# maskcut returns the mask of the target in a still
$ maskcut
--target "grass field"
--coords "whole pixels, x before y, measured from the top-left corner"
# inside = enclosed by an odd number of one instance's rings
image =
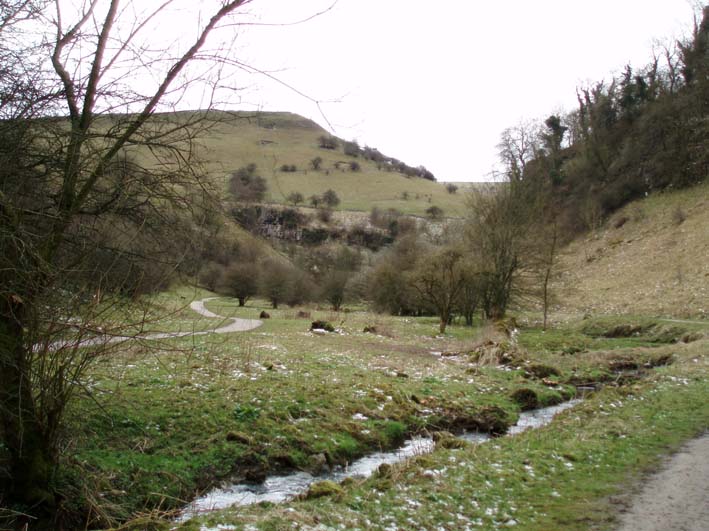
[[[452,326],[444,337],[437,335],[437,319],[381,316],[361,310],[337,313],[313,307],[274,309],[261,328],[241,334],[198,336],[133,346],[96,366],[88,383],[95,399],[77,402],[72,412],[70,454],[83,479],[71,483],[97,506],[98,520],[104,527],[144,510],[146,514],[134,522],[137,528],[171,526],[156,519],[214,483],[230,477],[254,478],[283,469],[310,469],[323,454],[329,463],[342,463],[376,449],[396,447],[406,435],[418,432],[470,428],[498,431],[516,420],[521,404],[512,396],[521,389],[543,406],[573,396],[575,383],[603,383],[609,387],[548,430],[465,450],[440,450],[395,469],[395,476],[354,482],[337,498],[219,513],[205,517],[213,526],[220,522],[241,529],[315,529],[319,523],[338,529],[437,528],[493,528],[514,519],[523,529],[544,529],[551,519],[573,520],[591,509],[633,470],[650,462],[660,451],[706,426],[707,410],[697,398],[707,391],[707,340],[671,345],[671,333],[658,340],[650,323],[634,337],[604,338],[603,333],[627,322],[623,319],[573,322],[555,330],[521,329],[517,347],[493,328]],[[209,309],[223,316],[256,318],[266,303],[257,300],[240,309],[232,299],[221,298],[206,303]],[[509,366],[477,362],[476,347],[491,339],[510,356]],[[182,291],[152,299],[156,309],[183,306],[186,292]],[[330,320],[339,332],[319,336],[309,331],[311,319]],[[638,410],[673,411],[656,427],[648,427],[649,413]],[[583,486],[597,465],[605,471],[592,486]],[[625,445],[616,450],[633,458],[623,463],[608,441]],[[673,333],[704,332],[708,327],[699,324]],[[459,527],[452,527],[451,507],[458,507]],[[365,326],[376,326],[376,334],[362,332]],[[202,328],[210,321],[193,316]],[[180,313],[180,328],[190,315]],[[200,529],[193,521],[183,528]],[[582,509],[566,512],[567,504]],[[603,448],[599,457],[587,457]]]

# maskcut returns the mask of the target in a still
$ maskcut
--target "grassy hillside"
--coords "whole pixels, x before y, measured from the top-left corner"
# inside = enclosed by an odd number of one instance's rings
[[[342,202],[338,209],[368,211],[375,206],[385,209],[395,208],[405,213],[421,215],[432,205],[442,208],[446,216],[461,216],[464,211],[464,193],[449,194],[443,184],[419,178],[409,178],[397,172],[380,170],[374,162],[345,155],[342,146],[335,150],[321,149],[318,144],[318,138],[329,133],[313,122],[292,113],[214,113],[222,121],[210,130],[201,141],[207,168],[215,178],[225,178],[229,172],[254,162],[258,167],[258,173],[268,181],[269,191],[266,200],[282,204],[290,193],[298,191],[306,198],[329,189],[335,190]],[[311,168],[310,161],[317,157],[323,158],[321,170],[316,171]],[[296,165],[297,172],[280,172],[282,165]],[[361,171],[352,172],[347,165],[352,161],[358,161]],[[335,168],[339,161],[341,168]]]
[[[614,214],[603,227],[586,237],[573,242],[562,254],[560,261],[561,277],[556,287],[558,299],[563,302],[563,308],[594,313],[629,313],[663,315],[682,317],[706,317],[709,312],[709,182],[695,187],[675,192],[658,193],[630,204]]]

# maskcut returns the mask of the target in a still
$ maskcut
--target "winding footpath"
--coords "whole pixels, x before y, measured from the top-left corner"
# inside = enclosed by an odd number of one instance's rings
[[[630,507],[620,518],[620,525],[617,531],[709,531],[709,431],[702,436],[689,442],[676,453],[668,458],[658,472],[650,476],[640,492],[631,499]]]
[[[190,308],[203,317],[222,319],[224,324],[212,329],[203,331],[169,332],[133,335],[102,336],[80,340],[77,345],[75,340],[56,341],[50,345],[50,350],[57,350],[67,347],[74,347],[103,346],[131,340],[153,340],[177,338],[192,336],[198,336],[210,334],[223,334],[249,331],[259,327],[264,323],[260,320],[254,319],[245,319],[233,317],[229,318],[213,313],[205,307],[205,303],[218,297],[212,297],[190,302]]]
[[[217,298],[213,297],[191,302],[190,308],[199,314],[205,317],[227,319],[232,322],[228,324],[208,331],[183,334],[184,335],[202,335],[212,333],[223,334],[227,333],[248,331],[259,327],[264,323],[259,319],[225,318],[206,309],[204,303]]]

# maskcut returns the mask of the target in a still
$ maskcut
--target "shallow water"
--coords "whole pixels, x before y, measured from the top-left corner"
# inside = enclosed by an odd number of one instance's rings
[[[349,477],[366,477],[374,473],[380,465],[397,463],[411,457],[428,453],[434,450],[435,444],[430,437],[417,436],[407,440],[403,446],[391,452],[375,452],[355,461],[347,467],[336,469],[329,473],[315,476],[306,472],[298,472],[268,477],[262,484],[235,484],[221,488],[214,489],[205,495],[195,500],[187,506],[179,520],[185,521],[197,515],[232,506],[242,506],[265,502],[280,503],[306,491],[311,484],[317,481],[328,480],[338,482]],[[507,435],[514,435],[530,429],[538,428],[550,423],[556,414],[577,404],[581,400],[573,400],[557,405],[521,413],[518,422],[508,430]],[[489,434],[477,432],[464,432],[459,438],[475,443],[481,443],[491,439]]]

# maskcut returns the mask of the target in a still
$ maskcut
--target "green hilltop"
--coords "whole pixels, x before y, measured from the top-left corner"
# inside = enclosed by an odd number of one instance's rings
[[[329,189],[334,190],[342,201],[338,209],[368,212],[374,207],[382,209],[396,209],[405,214],[422,215],[432,206],[440,207],[447,217],[461,217],[465,210],[465,193],[450,193],[444,184],[419,177],[409,177],[385,164],[366,159],[362,154],[356,157],[344,153],[345,140],[337,139],[337,147],[333,149],[321,148],[319,138],[331,136],[327,131],[314,122],[295,114],[284,112],[235,112],[211,111],[209,117],[218,119],[199,139],[202,149],[200,154],[208,171],[215,179],[224,178],[225,186],[231,172],[252,163],[257,165],[257,173],[268,182],[266,202],[285,204],[290,193],[300,192],[306,200],[313,195],[318,195]],[[319,169],[314,171],[311,161],[318,157],[323,159]],[[356,163],[359,168],[353,172],[349,163]],[[282,171],[283,166],[288,166],[291,171]]]

